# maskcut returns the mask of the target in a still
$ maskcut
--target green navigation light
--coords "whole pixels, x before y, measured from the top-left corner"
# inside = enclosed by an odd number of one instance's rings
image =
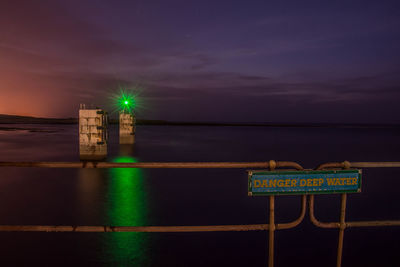
[[[140,91],[139,93],[140,87],[136,88],[129,89],[123,88],[121,87],[118,92],[112,93],[109,98],[110,98],[113,110],[112,114],[113,113],[128,113],[135,114],[138,109],[139,109],[141,105],[140,103],[141,101],[139,95]]]
[[[125,112],[133,112],[134,109],[136,105],[136,102],[134,97],[135,96],[124,93],[119,97],[118,103],[119,101],[119,110]]]

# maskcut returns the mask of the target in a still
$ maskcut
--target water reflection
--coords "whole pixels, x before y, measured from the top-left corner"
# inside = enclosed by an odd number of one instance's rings
[[[117,168],[112,169],[79,169],[79,201],[80,221],[76,224],[97,225],[124,226],[142,226],[147,225],[147,196],[145,188],[145,182],[143,169]],[[98,260],[107,266],[112,265],[134,266],[148,264],[147,249],[149,246],[148,235],[144,233],[119,233],[109,233],[99,234],[101,247],[101,251],[99,251]],[[123,163],[137,162],[136,158],[132,157],[133,153],[133,146],[120,146],[119,155],[111,160],[117,162]],[[100,210],[98,204],[102,204]]]
[[[143,185],[143,172],[141,169],[121,168],[109,169],[109,181],[107,193],[108,203],[107,214],[110,224],[122,226],[134,226],[145,225],[146,209],[145,204],[145,195]],[[111,161],[116,162],[126,163],[138,161],[134,158],[129,156],[118,156]]]
[[[104,198],[104,191],[106,178],[104,169],[78,169],[78,173],[79,177],[78,182],[78,199],[79,221],[74,222],[78,225],[82,224],[91,225],[95,225],[99,224],[99,218],[103,223],[102,209],[97,208],[99,204]]]
[[[106,191],[107,200],[105,210],[106,210],[107,224],[115,226],[142,226],[147,224],[147,206],[146,195],[144,187],[144,176],[142,169],[116,168],[108,170],[108,183]],[[106,261],[124,265],[142,265],[148,262],[146,255],[148,244],[148,236],[144,233],[113,233],[111,234],[106,234],[105,247]],[[137,162],[137,159],[131,156],[131,146],[120,146],[120,155],[112,160],[114,162]]]

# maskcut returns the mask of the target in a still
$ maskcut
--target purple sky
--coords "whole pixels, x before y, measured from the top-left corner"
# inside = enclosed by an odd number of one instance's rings
[[[109,97],[121,86],[129,88],[140,85],[141,108],[137,111],[140,118],[193,121],[288,122],[317,122],[400,123],[400,1],[394,1],[297,1],[176,1],[172,0],[148,1],[32,1],[1,0],[0,5],[0,113],[57,117],[77,117],[79,103],[93,103],[111,110]]]

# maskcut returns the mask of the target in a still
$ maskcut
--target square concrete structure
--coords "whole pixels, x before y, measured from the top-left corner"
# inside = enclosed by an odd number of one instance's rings
[[[119,115],[119,140],[120,144],[134,144],[135,140],[135,116],[131,113],[121,111]]]
[[[96,108],[90,109],[86,109],[85,105],[81,105],[79,112],[79,151],[81,160],[102,160],[106,158],[107,154],[107,114],[102,109]]]

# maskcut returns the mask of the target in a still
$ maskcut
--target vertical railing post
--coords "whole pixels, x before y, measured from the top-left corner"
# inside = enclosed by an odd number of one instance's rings
[[[345,193],[341,195],[341,207],[340,218],[339,237],[338,243],[337,258],[337,267],[341,267],[342,258],[343,244],[344,235],[344,231],[346,227],[345,218],[346,207],[347,193],[346,195]]]
[[[269,254],[268,265],[269,267],[273,267],[274,263],[274,234],[275,228],[274,209],[274,197],[272,194],[269,198],[270,203],[269,212]]]

